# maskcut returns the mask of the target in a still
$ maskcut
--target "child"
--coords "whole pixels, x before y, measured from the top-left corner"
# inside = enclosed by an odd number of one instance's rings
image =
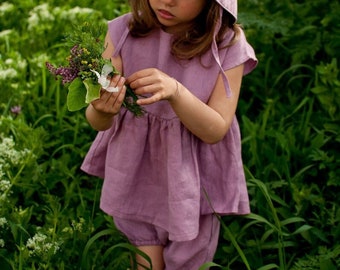
[[[173,270],[197,270],[204,262],[212,261],[217,247],[220,225],[214,212],[222,215],[247,214],[250,210],[241,156],[241,142],[239,129],[235,114],[243,75],[248,73],[256,66],[257,60],[240,27],[236,24],[237,0],[130,0],[132,12],[109,22],[103,58],[110,58],[112,63],[123,75],[111,77],[111,86],[121,89],[117,94],[102,90],[100,99],[93,101],[85,112],[90,125],[99,132],[84,161],[82,168],[87,173],[104,178],[101,200],[101,208],[114,218],[117,228],[123,232],[131,242],[150,257],[154,270],[166,269]],[[124,84],[129,84],[140,97],[137,103],[145,108],[145,114],[140,118],[121,107],[126,90]],[[148,263],[138,255],[136,260],[143,265]]]

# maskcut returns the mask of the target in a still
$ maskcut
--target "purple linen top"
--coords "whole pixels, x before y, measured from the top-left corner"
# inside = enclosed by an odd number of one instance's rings
[[[236,117],[224,139],[213,145],[206,144],[187,130],[182,124],[167,101],[161,101],[145,107],[146,113],[143,117],[137,118],[123,107],[117,116],[113,126],[109,129],[98,133],[82,165],[81,170],[104,179],[100,207],[109,215],[148,222],[169,231],[169,239],[175,241],[185,241],[193,239],[197,236],[199,215],[215,212],[223,215],[232,214],[246,214],[250,212],[248,196],[241,155],[241,142],[239,126]],[[125,78],[139,70],[147,68],[157,68],[179,81],[203,102],[207,103],[214,87],[220,69],[210,49],[201,59],[178,61],[170,54],[171,35],[161,30],[154,30],[148,37],[134,38],[129,34],[127,23],[131,16],[127,14],[108,22],[108,30],[115,48],[115,55],[120,55],[123,61],[123,70]],[[253,50],[242,33],[239,41],[231,47],[218,51],[223,70],[227,70],[244,63],[244,74],[249,73],[256,65],[257,61]],[[232,33],[226,36],[225,45],[231,40]],[[205,192],[210,199],[208,203]]]

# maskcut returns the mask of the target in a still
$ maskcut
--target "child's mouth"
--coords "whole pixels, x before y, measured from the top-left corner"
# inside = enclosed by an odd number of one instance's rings
[[[165,10],[162,9],[158,10],[158,12],[159,16],[165,19],[171,19],[175,17],[173,14]]]

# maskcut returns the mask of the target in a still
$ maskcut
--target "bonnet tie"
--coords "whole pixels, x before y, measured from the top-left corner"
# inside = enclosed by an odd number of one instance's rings
[[[214,58],[220,69],[220,71],[222,75],[223,80],[227,95],[227,97],[231,97],[232,93],[230,87],[228,79],[222,66],[221,63],[216,40],[218,33],[221,27],[222,21],[223,10],[221,6],[220,11],[220,17],[217,23],[215,28],[214,33],[213,41],[211,47]]]

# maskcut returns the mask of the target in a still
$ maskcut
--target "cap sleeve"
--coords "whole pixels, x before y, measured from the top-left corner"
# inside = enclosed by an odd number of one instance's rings
[[[129,33],[129,29],[128,24],[131,17],[131,13],[130,13],[123,15],[112,20],[108,22],[108,30],[112,43],[114,46],[115,50],[113,55],[114,57],[118,55]]]
[[[250,73],[256,66],[258,62],[253,48],[247,41],[243,30],[241,28],[241,32],[239,38],[236,43],[231,46],[219,51],[223,70],[228,70],[240,65],[244,63],[244,75]],[[228,43],[230,39],[230,35],[233,35],[233,32],[229,31],[225,40],[222,44],[223,45]]]

